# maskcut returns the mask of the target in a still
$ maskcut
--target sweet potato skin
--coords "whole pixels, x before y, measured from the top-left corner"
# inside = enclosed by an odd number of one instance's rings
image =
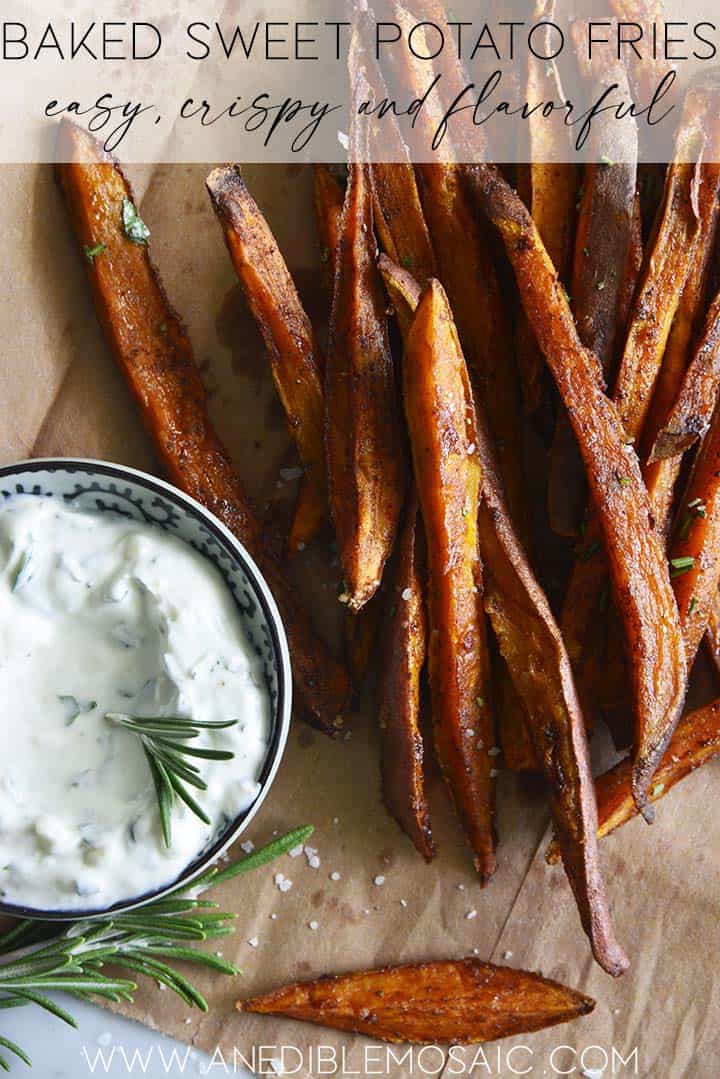
[[[399,535],[388,596],[388,611],[385,642],[386,652],[380,687],[378,718],[381,735],[381,765],[384,802],[389,811],[427,862],[436,854],[431,831],[429,808],[424,787],[424,747],[419,725],[421,686],[420,682],[427,651],[427,625],[423,581],[424,561],[420,547],[422,539],[417,496],[413,491],[407,503],[403,525]]]
[[[531,740],[532,760],[540,765],[549,784],[551,809],[562,844],[564,864],[575,895],[582,923],[600,965],[615,976],[627,969],[628,961],[613,934],[599,866],[596,839],[597,819],[585,726],[573,683],[572,672],[556,622],[515,533],[505,501],[495,457],[480,406],[476,423],[477,453],[482,469],[481,495],[478,513],[478,542],[484,566],[483,600],[517,696],[525,710],[525,724]],[[405,308],[417,304],[417,295],[407,283],[401,292],[391,266],[385,265],[385,279],[403,327],[408,325],[410,314]]]
[[[684,377],[674,404],[653,443],[649,459],[655,462],[679,455],[688,450],[707,430],[718,396],[720,384],[720,292],[713,300],[707,313],[701,336]]]
[[[477,509],[481,469],[474,449],[475,413],[465,365],[444,291],[438,282],[432,279],[422,296],[406,339],[403,385],[405,407],[418,492],[427,541],[429,578],[429,669],[433,708],[433,725],[438,756],[467,835],[481,879],[486,882],[495,870],[492,761],[489,751],[494,743],[484,619],[477,592],[481,587],[481,569],[477,552]]]
[[[710,428],[699,450],[680,508],[669,555],[674,589],[682,622],[686,654],[690,663],[694,659],[709,620],[720,582],[720,408],[716,408]],[[692,561],[687,569],[683,560]]]
[[[609,557],[615,602],[622,617],[631,664],[637,740],[634,774],[634,795],[642,805],[652,776],[676,724],[685,695],[687,675],[682,636],[663,546],[651,523],[650,508],[636,456],[625,444],[625,434],[618,412],[601,390],[596,358],[580,343],[565,295],[528,212],[496,170],[488,165],[467,166],[468,179],[481,207],[500,231],[517,278],[523,303],[559,389],[583,455],[592,498],[600,520]]]
[[[585,167],[577,218],[570,293],[580,341],[598,357],[606,384],[614,379],[622,334],[625,330],[627,291],[635,288],[633,256],[638,143],[637,128],[633,120],[620,125],[611,125],[591,134],[594,157],[609,163],[589,163]],[[586,510],[587,490],[581,458],[566,413],[560,411],[551,452],[548,486],[548,509],[551,526],[560,535],[578,535]],[[607,85],[616,84],[621,95],[630,97],[624,64],[602,58],[597,72],[577,45],[578,60],[588,79],[593,81],[599,95]]]
[[[226,166],[212,171],[205,182],[237,274],[269,355],[275,383],[305,470],[302,498],[298,501],[302,519],[294,523],[291,533],[290,551],[310,541],[322,522],[327,506],[327,489],[324,448],[324,404],[321,372],[323,364],[312,326],[299,298],[295,285],[269,226],[245,184],[238,166]]]
[[[227,454],[210,424],[203,385],[186,331],[168,302],[145,246],[129,242],[121,228],[123,198],[133,199],[129,185],[116,165],[104,155],[92,138],[71,124],[62,125],[60,137],[64,142],[57,173],[79,246],[105,243],[105,251],[85,266],[97,312],[112,351],[139,406],[169,479],[216,514],[246,546],[266,577],[280,609],[290,643],[296,692],[305,717],[328,733],[342,724],[341,715],[350,690],[345,672],[314,633],[274,560],[267,554],[258,525]]]
[[[403,161],[394,163],[372,163],[371,174],[376,210],[375,221],[381,248],[395,262],[411,270],[417,281],[423,286],[430,277],[437,275],[435,255],[420,199],[413,164]]]
[[[320,257],[323,270],[323,278],[328,292],[332,295],[334,284],[337,251],[339,243],[344,195],[344,190],[327,165],[315,164],[313,168],[313,197],[316,226],[320,247]]]
[[[351,168],[344,207],[331,319],[330,342],[325,388],[326,413],[325,436],[331,507],[336,530],[347,605],[357,611],[375,594],[394,541],[406,489],[407,471],[395,374],[389,343],[384,298],[377,268],[373,226],[372,193],[368,164],[353,164]]]
[[[393,1043],[430,1044],[473,1044],[543,1029],[592,1012],[595,1002],[583,994],[537,975],[468,958],[383,968],[372,971],[320,978],[313,981],[290,985],[263,996],[237,1003],[239,1011],[285,1016]]]
[[[680,721],[656,772],[649,790],[648,802],[655,802],[662,798],[679,782],[698,768],[720,754],[720,698],[709,704],[688,714]],[[632,761],[626,757],[596,779],[596,789],[598,804],[599,838],[606,836],[637,815],[638,811],[632,795],[631,784]],[[553,864],[559,860],[559,849],[554,842],[548,849],[546,859]]]

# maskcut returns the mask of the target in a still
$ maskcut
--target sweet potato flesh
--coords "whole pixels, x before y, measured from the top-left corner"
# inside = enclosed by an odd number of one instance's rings
[[[344,189],[327,165],[317,164],[313,166],[313,196],[316,226],[320,245],[320,257],[323,270],[323,278],[329,293],[332,295],[344,199]]]
[[[430,1044],[472,1044],[535,1031],[574,1019],[592,1011],[595,1003],[585,995],[536,974],[494,965],[473,958],[385,968],[295,983],[263,996],[237,1003],[239,1011],[284,1016],[393,1043]]]
[[[686,667],[682,637],[663,544],[651,525],[650,508],[636,455],[628,445],[617,409],[606,397],[599,382],[597,358],[581,345],[565,294],[525,206],[492,166],[468,166],[468,179],[482,209],[499,230],[515,273],[524,307],[537,336],[560,393],[581,450],[594,506],[601,526],[609,561],[615,602],[622,619],[632,676],[637,748],[634,769],[634,795],[642,804],[654,771],[678,719],[686,688]]]
[[[420,547],[422,539],[417,496],[413,493],[407,504],[403,526],[399,535],[387,600],[389,605],[384,643],[385,653],[380,689],[379,722],[381,737],[381,763],[384,801],[389,811],[427,861],[435,854],[424,782],[424,746],[419,724],[420,712],[421,678],[427,650],[427,626],[424,591],[424,561]]]
[[[384,296],[377,268],[369,165],[351,165],[343,215],[331,319],[330,344],[325,383],[326,413],[325,432],[331,507],[336,530],[347,605],[357,611],[376,593],[395,537],[406,488],[406,465],[393,360],[389,346]]]
[[[312,327],[280,250],[268,224],[246,186],[237,165],[214,169],[205,181],[234,266],[270,357],[274,380],[305,470],[303,496],[299,503],[303,519],[294,525],[291,546],[308,542],[322,522],[327,504],[327,490],[323,434],[324,412],[320,351]]]
[[[144,245],[131,242],[122,232],[123,199],[132,199],[132,193],[120,170],[106,158],[91,137],[69,123],[60,130],[63,144],[58,175],[79,247],[105,244],[103,251],[86,268],[98,316],[113,353],[138,404],[161,461],[171,480],[210,510],[240,539],[260,566],[278,603],[290,644],[296,693],[305,716],[321,728],[331,732],[340,724],[349,689],[346,674],[312,630],[276,563],[267,553],[257,523],[231,463],[210,422],[204,388],[185,329],[168,302]]]
[[[493,813],[492,749],[494,742],[484,620],[478,591],[482,586],[477,549],[477,509],[481,471],[476,449],[474,408],[466,370],[447,300],[440,284],[433,280],[427,286],[407,335],[404,368],[404,402],[412,450],[415,476],[427,541],[429,578],[429,667],[435,739],[438,756],[475,857],[475,865],[483,881],[489,879],[495,868]]]

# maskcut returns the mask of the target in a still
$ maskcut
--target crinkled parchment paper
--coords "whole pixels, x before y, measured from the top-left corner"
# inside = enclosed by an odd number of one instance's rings
[[[218,1046],[231,1066],[234,1048],[248,1056],[254,1046],[294,1046],[306,1055],[298,1075],[322,1074],[307,1052],[320,1044],[346,1051],[345,1074],[437,1075],[438,1056],[384,1069],[360,1055],[364,1041],[295,1023],[236,1014],[235,999],[301,977],[391,962],[472,954],[539,970],[588,991],[599,1000],[595,1014],[570,1026],[515,1040],[528,1048],[507,1059],[508,1043],[475,1060],[473,1075],[513,1075],[513,1067],[537,1077],[580,1066],[565,1050],[549,1059],[555,1046],[602,1046],[611,1060],[604,1074],[710,1079],[718,1074],[718,987],[715,968],[720,941],[718,773],[713,764],[682,785],[659,808],[655,827],[637,821],[602,845],[618,933],[633,957],[630,972],[616,984],[592,963],[563,872],[543,864],[548,815],[537,784],[508,775],[499,780],[500,869],[488,889],[480,890],[439,778],[432,776],[431,791],[440,855],[428,868],[384,812],[380,800],[377,744],[373,712],[366,706],[350,718],[348,739],[332,742],[296,720],[274,789],[248,835],[258,844],[298,824],[312,822],[320,865],[313,869],[302,855],[233,882],[216,893],[225,908],[238,912],[237,932],[219,946],[244,972],[237,980],[201,973],[196,981],[211,1003],[209,1015],[187,1010],[172,994],[144,985],[128,1015],[213,1053]],[[56,454],[106,458],[153,471],[158,464],[100,333],[49,165],[0,168],[0,191],[5,259],[0,285],[2,461]],[[212,413],[252,494],[280,526],[295,491],[291,481],[277,485],[281,468],[295,464],[262,348],[245,307],[205,192],[203,167],[178,165],[130,170],[143,216],[153,232],[152,249],[172,301],[186,319],[210,393]],[[327,307],[320,286],[307,171],[280,166],[246,168],[247,180],[273,225],[311,314],[323,322]],[[326,541],[299,557],[292,573],[324,632],[337,637],[337,581]],[[293,889],[282,895],[273,881],[276,870],[293,880]],[[588,1070],[603,1061],[597,1050],[582,1061]],[[638,1068],[620,1066],[637,1045]],[[448,1062],[445,1075],[460,1074],[458,1063]],[[297,1070],[297,1053],[287,1060]]]

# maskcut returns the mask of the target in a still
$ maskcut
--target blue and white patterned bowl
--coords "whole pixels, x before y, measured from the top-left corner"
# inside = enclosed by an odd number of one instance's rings
[[[120,514],[166,530],[194,547],[217,567],[235,600],[249,640],[262,659],[272,706],[272,723],[267,756],[259,779],[260,791],[253,805],[224,827],[196,858],[177,878],[161,888],[101,910],[44,910],[0,903],[0,912],[16,917],[61,920],[103,917],[138,907],[160,897],[204,872],[239,836],[254,817],[268,793],[280,763],[288,735],[291,711],[291,667],[285,632],[274,599],[262,575],[242,544],[211,512],[173,486],[153,476],[123,465],[86,459],[54,458],[30,460],[0,468],[0,509],[5,499],[23,493],[58,499],[85,512]]]

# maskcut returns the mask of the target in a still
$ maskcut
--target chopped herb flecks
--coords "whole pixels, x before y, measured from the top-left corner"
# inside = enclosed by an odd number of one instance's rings
[[[694,567],[695,563],[695,558],[692,556],[683,556],[670,560],[671,573],[669,574],[673,578],[684,574]]]
[[[86,259],[92,264],[93,264],[96,257],[106,250],[106,245],[100,242],[92,246],[86,245],[83,248]]]
[[[123,230],[127,238],[132,242],[141,245],[146,245],[150,237],[150,231],[141,218],[134,204],[127,197],[123,197],[122,216]]]

